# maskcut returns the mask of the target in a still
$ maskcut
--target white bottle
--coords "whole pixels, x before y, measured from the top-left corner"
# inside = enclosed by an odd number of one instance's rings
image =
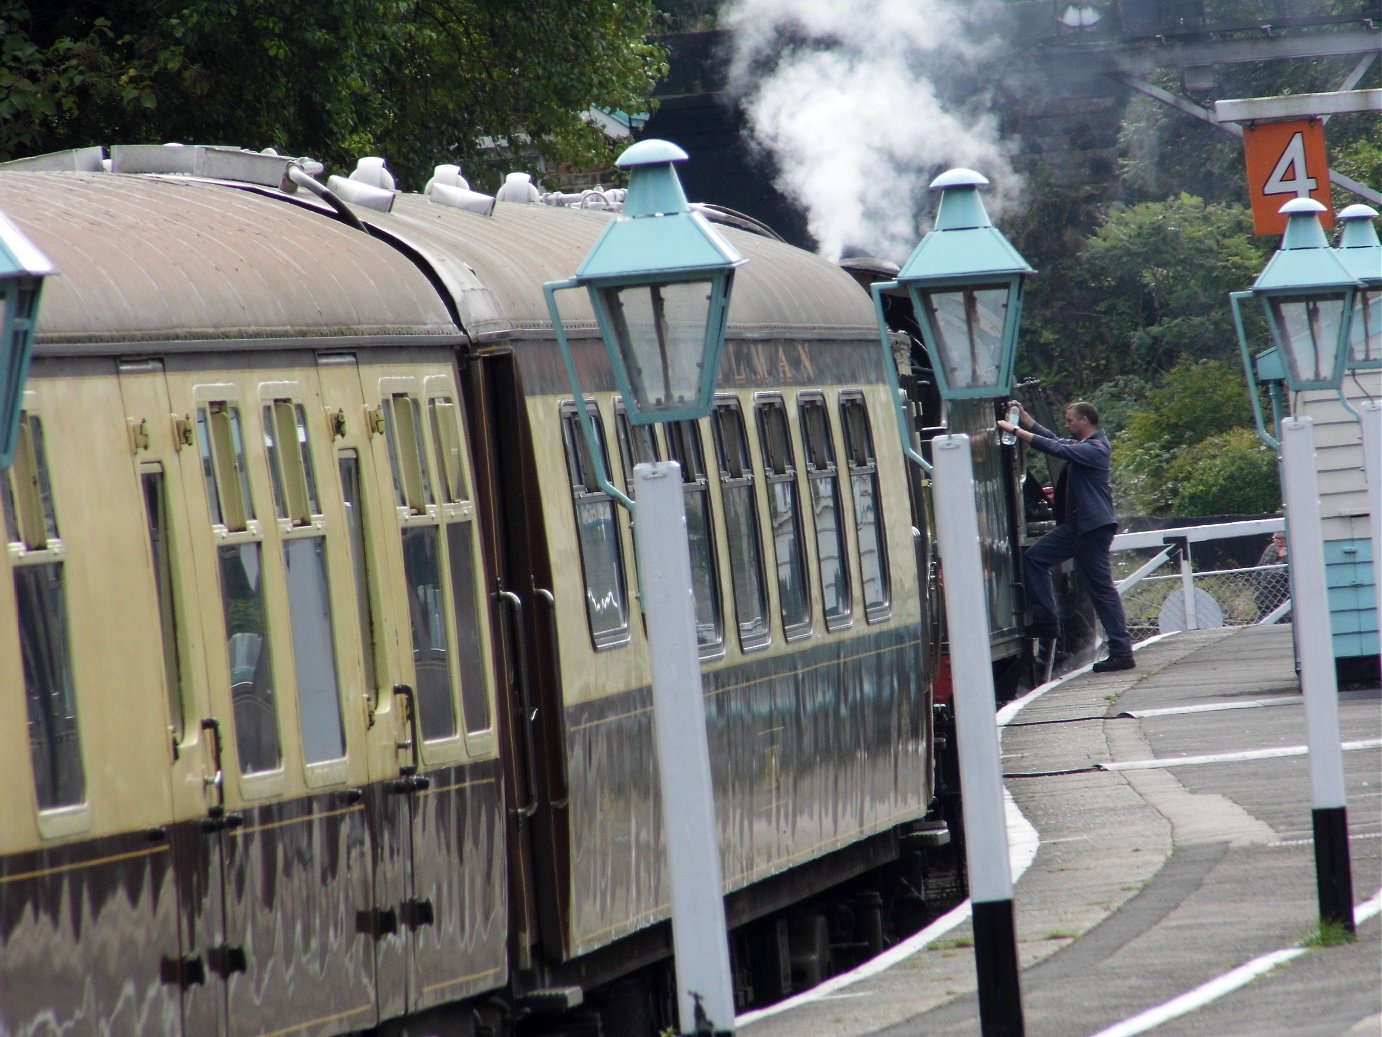
[[[1005,419],[1009,424],[1017,425],[1020,417],[1020,407],[1018,403],[1014,402],[1010,405]],[[1005,430],[1001,432],[1000,441],[1004,446],[1011,446],[1015,445],[1017,438],[1015,432]]]

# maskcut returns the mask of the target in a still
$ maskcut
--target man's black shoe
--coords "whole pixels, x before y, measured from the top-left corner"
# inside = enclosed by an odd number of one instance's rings
[[[1034,621],[1024,626],[1024,636],[1041,640],[1053,640],[1059,638],[1059,626],[1056,622],[1044,621]]]
[[[1132,656],[1110,656],[1093,664],[1092,671],[1096,673],[1102,673],[1135,669],[1136,664]]]

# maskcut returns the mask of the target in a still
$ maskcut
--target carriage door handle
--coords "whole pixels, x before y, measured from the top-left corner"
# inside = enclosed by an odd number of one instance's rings
[[[523,818],[531,817],[538,808],[538,783],[536,761],[537,744],[533,728],[536,718],[536,712],[532,706],[522,600],[513,592],[501,587],[496,594],[507,606],[512,617],[510,625],[516,651],[520,706],[523,714],[521,722],[527,784],[527,802],[514,808],[514,813]]]

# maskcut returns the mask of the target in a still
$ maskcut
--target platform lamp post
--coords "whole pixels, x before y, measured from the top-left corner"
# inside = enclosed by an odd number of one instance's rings
[[[1373,222],[1378,216],[1377,211],[1367,205],[1355,204],[1345,208],[1336,215],[1340,227],[1337,255],[1362,286],[1355,296],[1345,370],[1349,372],[1382,369],[1382,246]],[[1362,429],[1366,479],[1371,516],[1371,542],[1374,590],[1379,616],[1379,637],[1382,637],[1382,506],[1378,506],[1382,498],[1382,401],[1370,398],[1363,402],[1358,416]]]
[[[40,297],[45,278],[56,273],[54,266],[12,222],[0,213],[0,468],[9,468],[15,451],[22,403],[37,325]]]
[[[981,1029],[984,1035],[1021,1035],[1024,1029],[994,688],[986,638],[958,636],[987,614],[970,440],[959,433],[932,439],[938,548],[945,570],[944,591],[949,625],[968,880],[972,909]],[[992,398],[1011,395],[1024,280],[1035,272],[990,221],[977,190],[989,181],[971,169],[953,169],[936,178],[930,186],[941,194],[934,229],[925,236],[892,282],[874,284],[872,289],[888,374],[896,390],[896,376],[882,305],[883,293],[907,292],[944,400]],[[899,428],[907,456],[918,459],[899,409]]]
[[[1321,921],[1335,923],[1355,932],[1344,776],[1325,567],[1313,424],[1309,416],[1285,418],[1279,425],[1284,498],[1291,562],[1293,612],[1300,662],[1300,680],[1305,703],[1318,900]],[[1289,220],[1280,246],[1249,291],[1229,295],[1250,386],[1254,382],[1240,306],[1249,297],[1260,301],[1273,340],[1283,360],[1285,380],[1291,392],[1340,388],[1348,354],[1349,332],[1358,282],[1328,243],[1318,217],[1325,207],[1313,198],[1295,198],[1280,208]]]
[[[598,239],[573,279],[543,286],[590,453],[603,489],[632,513],[640,587],[651,655],[654,734],[671,893],[672,935],[681,1033],[733,1033],[734,1008],[720,857],[695,621],[695,606],[680,467],[676,462],[641,463],[634,467],[635,503],[610,485],[555,297],[557,290],[586,287],[630,423],[639,424],[698,419],[711,413],[735,269],[745,261],[700,214],[691,212],[672,163],[687,160],[686,152],[669,142],[649,139],[629,147],[616,163],[631,173],[623,209]]]

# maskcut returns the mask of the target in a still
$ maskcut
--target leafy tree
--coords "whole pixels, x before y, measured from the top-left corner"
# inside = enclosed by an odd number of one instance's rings
[[[1134,415],[1145,407],[1147,398],[1154,385],[1137,375],[1124,375],[1105,383],[1086,396],[1089,402],[1093,403],[1100,412],[1100,427],[1112,440],[1124,430]]]
[[[1098,224],[1102,213],[1100,195],[1091,189],[1072,188],[1043,165],[1030,172],[1031,196],[1029,204],[1003,221],[1002,231],[1039,274],[1026,285],[1018,351],[1019,375],[1036,375],[1060,397],[1074,399],[1119,373],[1117,358],[1110,346],[1099,313],[1100,296],[1078,254]]]
[[[1238,205],[1209,205],[1199,198],[1184,194],[1175,199],[1114,208],[1086,245],[1081,255],[1102,299],[1096,307],[1110,345],[1126,358],[1117,373],[1147,376],[1169,371],[1182,358],[1230,357],[1237,349],[1227,295],[1251,286],[1266,257],[1252,237],[1250,212]]]
[[[1126,427],[1114,440],[1114,474],[1117,493],[1124,509],[1137,514],[1162,515],[1173,512],[1184,483],[1206,455],[1197,449],[1214,437],[1251,426],[1252,417],[1241,368],[1221,360],[1186,360],[1175,366],[1158,386],[1148,392],[1145,407],[1132,415]]]
[[[327,4],[295,0],[172,0],[158,4],[134,0],[0,0],[0,158],[110,142],[176,141],[274,147],[289,154],[311,154],[331,166],[350,169],[360,153],[383,154],[401,183],[417,189],[439,161],[459,162],[483,181],[481,141],[487,138],[509,154],[528,147],[554,160],[598,165],[608,157],[606,139],[583,116],[592,107],[642,112],[665,63],[662,50],[647,40],[655,14],[651,0],[590,0],[573,6],[557,0],[335,0]]]
[[[1171,514],[1182,519],[1230,515],[1260,515],[1277,513],[1282,505],[1276,454],[1265,446],[1252,428],[1236,428],[1191,445],[1169,466],[1168,475],[1178,491],[1171,508]]]

